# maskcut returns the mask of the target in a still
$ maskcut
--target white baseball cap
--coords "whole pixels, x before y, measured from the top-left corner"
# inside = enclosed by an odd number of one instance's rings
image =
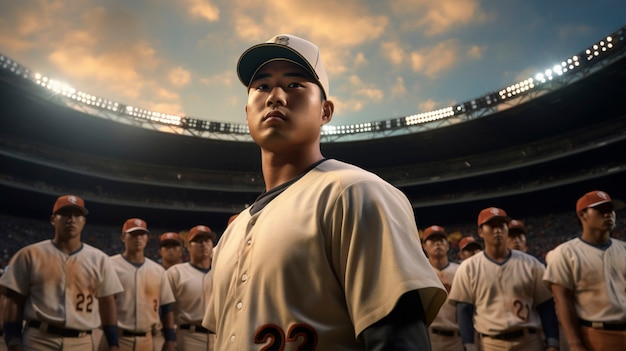
[[[266,42],[251,47],[244,52],[239,59],[237,66],[237,73],[240,80],[246,87],[250,86],[251,81],[261,67],[267,63],[280,60],[291,62],[300,66],[310,73],[324,93],[327,99],[329,95],[329,81],[320,54],[319,48],[314,44],[306,40],[296,36],[288,34],[279,34],[270,39]]]

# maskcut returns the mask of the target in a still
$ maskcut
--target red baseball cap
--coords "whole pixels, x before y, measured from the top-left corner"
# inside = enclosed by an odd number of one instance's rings
[[[459,248],[461,251],[465,249],[468,245],[473,245],[471,244],[478,246],[481,250],[482,248],[482,246],[474,237],[470,236],[465,236],[467,237],[462,238],[459,243]]]
[[[509,234],[514,233],[512,234],[519,233],[526,233],[526,229],[524,223],[520,220],[512,219],[509,223]]]
[[[483,224],[493,219],[498,218],[504,218],[508,223],[511,219],[504,210],[494,207],[484,208],[479,214],[478,219],[478,225],[479,227]]]
[[[424,230],[423,240],[425,241],[429,239],[431,236],[436,235],[443,237],[447,239],[447,235],[444,228],[440,226],[436,225],[432,225]]]
[[[64,195],[59,197],[58,197],[53,206],[52,214],[56,214],[60,210],[67,207],[71,207],[76,208],[82,211],[84,216],[90,212],[85,208],[85,204],[83,199],[77,196],[73,195]]]
[[[595,190],[587,193],[578,199],[576,206],[576,212],[579,212],[589,207],[594,207],[609,202],[613,204],[614,209],[620,209],[625,207],[624,201],[616,199],[612,199],[606,192]]]
[[[216,234],[207,226],[203,225],[198,225],[190,229],[188,237],[188,241],[191,242],[196,236],[205,233],[203,234],[208,234],[208,236],[213,240],[217,239],[216,238]]]
[[[182,245],[182,242],[178,234],[179,233],[171,232],[165,232],[167,233],[163,233],[160,237],[160,245],[163,245],[169,242],[170,242],[174,243],[178,245]]]
[[[142,230],[149,233],[149,231],[147,228],[147,224],[144,220],[137,218],[131,218],[127,220],[126,220],[123,226],[122,231],[123,233],[136,231],[141,230]]]

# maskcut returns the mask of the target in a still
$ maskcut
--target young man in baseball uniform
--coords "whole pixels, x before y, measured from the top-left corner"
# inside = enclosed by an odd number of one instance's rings
[[[523,252],[527,252],[526,232],[526,228],[524,224],[521,220],[512,219],[509,224],[509,234],[507,238],[507,247],[512,250],[518,250]]]
[[[482,351],[496,351],[519,350],[529,351],[558,350],[559,338],[553,299],[550,292],[542,282],[544,267],[536,258],[516,250],[510,250],[506,245],[506,241],[510,219],[504,210],[492,207],[480,211],[478,218],[478,232],[485,245],[484,250],[462,262],[456,273],[449,296],[450,302],[457,305],[457,319],[463,342],[467,350],[473,350],[477,341]],[[547,349],[540,336],[540,327],[547,338]],[[480,340],[475,340],[475,331],[480,335]]]
[[[175,323],[178,327],[176,336],[177,344],[177,350],[181,351],[188,350],[206,351],[213,350],[211,343],[213,337],[206,328],[201,325],[206,309],[207,300],[211,292],[205,290],[206,281],[211,279],[211,263],[214,241],[217,235],[206,225],[196,225],[188,233],[185,241],[190,257],[189,262],[173,266],[166,272],[175,297],[174,312]]]
[[[423,246],[429,261],[447,291],[449,291],[459,265],[453,262],[449,262],[448,255],[449,247],[448,236],[443,227],[436,225],[432,225],[424,230],[423,241]],[[456,309],[451,303],[445,303],[441,308],[437,316],[429,328],[429,332],[433,351],[463,351],[464,349],[456,320]]]
[[[446,292],[423,253],[411,204],[403,193],[377,176],[360,168],[322,156],[320,145],[321,128],[332,120],[334,105],[330,100],[328,80],[317,45],[298,37],[286,34],[276,36],[265,43],[253,46],[242,54],[237,65],[238,76],[247,89],[246,120],[252,137],[261,149],[262,169],[266,190],[228,226],[215,250],[213,262],[213,290],[207,311],[207,327],[217,333],[216,350],[383,350],[429,350],[428,326],[445,300]]]
[[[58,197],[54,204],[50,221],[55,231],[54,238],[26,246],[15,254],[11,260],[7,270],[0,278],[0,286],[6,296],[4,316],[4,329],[5,339],[9,350],[48,351],[82,351],[94,349],[91,336],[92,330],[102,326],[105,337],[106,349],[117,350],[118,344],[117,311],[113,295],[123,290],[119,280],[111,267],[109,257],[101,251],[87,244],[81,242],[81,235],[86,222],[87,211],[84,200],[74,195],[66,195]]]
[[[582,233],[580,237],[568,241],[558,246],[546,257],[547,267],[543,280],[550,286],[554,296],[559,319],[571,351],[601,351],[626,350],[626,242],[610,237],[616,225],[616,210],[624,207],[624,201],[612,199],[606,192],[596,190],[587,193],[577,200],[576,213],[582,225]]]
[[[178,233],[172,232],[166,232],[161,235],[159,243],[160,246],[159,251],[164,269],[168,269],[172,266],[179,263],[183,263],[183,248],[182,241]]]
[[[111,263],[121,282],[124,287],[124,291],[116,295],[115,299],[118,311],[118,324],[120,331],[120,351],[153,351],[153,340],[152,336],[159,322],[162,322],[165,341],[162,347],[163,351],[175,351],[175,334],[173,312],[174,297],[167,278],[164,267],[144,256],[144,251],[148,242],[149,232],[145,221],[138,218],[130,218],[123,224],[121,240],[125,243],[125,252],[112,257]]]
[[[459,252],[458,254],[461,261],[462,261],[478,253],[483,249],[481,244],[472,236],[467,236],[462,238],[459,242]]]

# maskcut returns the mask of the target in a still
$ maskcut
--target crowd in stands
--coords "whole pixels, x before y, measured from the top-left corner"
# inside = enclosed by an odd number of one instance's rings
[[[524,221],[527,231],[528,252],[542,261],[547,252],[563,242],[580,235],[580,223],[572,210],[572,212],[554,213],[528,218],[515,218]],[[50,223],[45,219],[33,219],[0,214],[0,237],[2,241],[0,253],[0,267],[5,267],[13,254],[26,245],[53,237],[53,229]],[[124,250],[120,239],[122,222],[118,225],[104,225],[92,224],[88,222],[83,232],[82,241],[102,250],[109,255],[119,254]],[[440,223],[431,223],[446,227],[447,233],[451,233],[451,247],[449,255],[451,261],[458,261],[458,240],[462,236],[472,235],[478,239],[475,223],[462,223],[458,224]],[[168,231],[176,231],[176,228],[150,228],[150,239],[146,251],[146,256],[160,263],[158,239],[161,234]],[[626,240],[626,209],[616,211],[617,221],[612,237],[622,240]],[[426,218],[422,222],[429,222]]]

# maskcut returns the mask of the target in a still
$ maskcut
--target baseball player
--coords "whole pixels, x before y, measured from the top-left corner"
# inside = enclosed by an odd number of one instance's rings
[[[182,247],[182,241],[178,233],[172,232],[166,232],[161,235],[159,239],[159,252],[162,261],[161,264],[165,270],[176,264],[183,262],[182,256],[183,252]],[[163,333],[163,328],[161,322],[159,321],[156,326],[152,336],[153,340],[153,351],[160,351],[165,343],[165,339]]]
[[[211,291],[204,291],[206,280],[211,280],[211,262],[213,250],[213,245],[216,235],[207,225],[197,225],[188,232],[186,243],[190,256],[189,262],[173,266],[166,272],[175,297],[174,312],[175,322],[178,327],[176,336],[177,344],[176,348],[181,351],[188,350],[203,350],[208,351],[214,349],[210,346],[209,331],[201,325],[206,307],[206,301]]]
[[[542,328],[547,338],[547,350],[558,350],[559,340],[557,323],[552,296],[542,281],[544,266],[534,257],[518,251],[507,249],[506,241],[510,219],[504,210],[491,207],[480,211],[478,218],[478,232],[485,245],[484,250],[462,262],[456,273],[449,296],[451,303],[456,305],[458,323],[464,345],[468,351],[475,349],[475,330],[480,335],[479,344],[482,351],[500,351],[513,350],[544,351],[544,345],[538,329]]]
[[[412,350],[430,350],[427,328],[446,298],[446,292],[423,253],[411,204],[403,193],[374,174],[340,161],[324,158],[320,146],[321,127],[331,121],[334,107],[329,99],[328,81],[317,45],[293,35],[280,35],[249,49],[240,58],[237,68],[239,77],[248,90],[246,120],[253,140],[260,146],[263,173],[266,190],[227,227],[216,248],[213,260],[213,287],[204,326],[217,333],[216,350],[344,350],[391,349],[401,344]]]
[[[459,242],[459,252],[458,254],[461,261],[462,261],[482,251],[482,246],[479,241],[478,241],[472,236],[467,236],[462,238]]]
[[[123,225],[121,238],[125,246],[125,253],[116,255],[111,258],[111,263],[125,290],[115,296],[118,311],[118,325],[120,329],[120,351],[153,351],[153,341],[152,334],[160,320],[162,324],[165,341],[162,350],[175,351],[175,333],[173,315],[174,297],[167,278],[164,267],[144,256],[144,251],[148,241],[148,229],[145,221],[138,218],[129,218]]]
[[[507,238],[507,248],[512,249],[518,250],[523,252],[527,252],[526,232],[526,228],[524,224],[521,220],[512,219],[509,224],[509,234]]]
[[[576,213],[582,225],[582,233],[580,237],[568,241],[558,246],[546,257],[547,267],[543,279],[550,287],[554,295],[559,319],[570,349],[574,351],[584,350],[593,351],[626,350],[626,242],[610,237],[616,225],[615,209],[624,208],[624,201],[612,199],[606,192],[596,190],[587,193],[578,199],[576,206]]]
[[[434,225],[424,229],[423,242],[423,246],[429,260],[439,278],[447,291],[449,291],[459,265],[448,260],[449,243],[447,234],[444,228],[438,225]],[[432,349],[434,351],[463,351],[464,349],[460,336],[456,319],[456,309],[452,304],[446,303],[441,308],[437,316],[430,326],[429,331]]]
[[[162,266],[167,270],[172,266],[179,263],[183,262],[182,256],[183,254],[182,246],[182,242],[178,233],[172,232],[165,232],[160,237],[160,244],[159,253],[161,257],[162,261]]]
[[[55,350],[76,351],[93,350],[91,335],[93,329],[102,326],[107,346],[111,350],[117,350],[118,342],[118,330],[116,324],[116,308],[113,295],[123,290],[119,280],[110,266],[110,259],[105,253],[81,241],[81,234],[86,222],[87,210],[83,199],[73,195],[65,195],[57,198],[53,206],[50,222],[54,228],[54,238],[26,246],[16,253],[11,260],[7,270],[0,278],[0,286],[6,295],[4,315],[4,329],[5,339],[9,350],[29,350],[38,351]]]

